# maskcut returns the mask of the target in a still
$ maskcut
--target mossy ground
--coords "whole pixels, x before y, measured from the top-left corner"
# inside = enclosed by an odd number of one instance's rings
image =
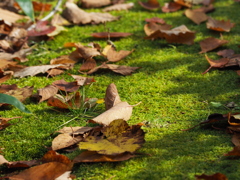
[[[194,175],[205,174],[223,173],[231,180],[239,179],[239,166],[240,160],[234,160],[222,156],[232,149],[231,136],[222,131],[212,129],[211,126],[199,127],[189,131],[180,131],[205,120],[208,115],[214,113],[227,113],[228,109],[211,107],[210,102],[218,102],[225,103],[233,101],[240,104],[239,78],[234,70],[212,70],[207,74],[201,75],[209,66],[203,54],[197,54],[200,50],[199,41],[209,37],[219,38],[220,34],[207,29],[205,23],[197,25],[183,15],[183,10],[172,13],[163,13],[159,10],[150,12],[141,8],[135,0],[135,7],[128,11],[110,12],[114,15],[123,17],[118,21],[110,22],[106,24],[67,27],[68,32],[63,32],[50,41],[39,44],[25,64],[32,65],[49,64],[50,60],[61,55],[68,54],[72,51],[63,47],[64,42],[80,42],[86,45],[93,41],[105,46],[107,41],[91,38],[91,33],[106,31],[106,26],[113,32],[128,32],[134,35],[114,42],[118,50],[129,50],[136,48],[133,53],[117,64],[142,67],[130,76],[123,76],[109,72],[95,73],[92,77],[97,81],[87,91],[88,97],[104,98],[106,87],[111,83],[115,83],[117,87],[122,100],[132,104],[143,102],[134,108],[129,124],[133,124],[145,121],[150,123],[150,127],[142,127],[146,133],[146,142],[139,152],[148,154],[152,156],[143,156],[119,163],[83,163],[74,165],[73,173],[80,179],[117,179],[121,180],[128,179],[158,179],[167,180],[194,179]],[[25,114],[14,108],[1,111],[1,117],[8,117],[23,116],[18,120],[12,120],[13,125],[0,132],[0,146],[6,159],[12,161],[39,159],[47,152],[46,146],[50,146],[54,136],[51,135],[60,125],[76,116],[76,112],[57,112],[48,107],[45,102],[38,104],[28,100],[25,104],[34,114]],[[145,18],[159,17],[175,27],[185,24],[191,30],[196,31],[195,45],[189,45],[169,44],[163,40],[150,41],[143,39],[145,35],[143,29]],[[209,14],[212,18],[230,20],[237,25],[228,33],[221,33],[224,39],[229,40],[228,44],[211,52],[207,53],[209,57],[217,59],[216,52],[221,49],[229,48],[235,50],[236,54],[240,51],[238,47],[240,38],[239,33],[239,9],[240,5],[232,0],[215,0],[215,11]],[[34,86],[35,92],[56,80],[64,78],[67,82],[73,81],[67,73],[78,74],[79,64],[72,69],[59,76],[50,78],[40,76],[9,80],[4,84],[16,84],[20,87],[29,86]],[[86,120],[73,120],[66,126],[86,126]],[[80,151],[65,155],[74,158]],[[159,0],[161,5],[169,1]],[[99,107],[99,111],[104,111],[104,107]]]

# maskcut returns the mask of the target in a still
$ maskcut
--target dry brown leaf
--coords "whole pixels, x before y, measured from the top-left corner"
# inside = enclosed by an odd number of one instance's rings
[[[214,11],[215,9],[213,5],[214,4],[209,4],[208,6],[204,6],[196,9],[193,9],[193,11],[200,12],[208,13]]]
[[[87,59],[86,61],[84,61],[79,70],[80,71],[87,71],[92,69],[96,67],[97,65],[96,61],[92,58]]]
[[[208,20],[208,16],[203,12],[200,12],[189,9],[188,9],[184,12],[185,14],[185,15],[195,23],[197,24],[201,24],[200,23],[205,21]]]
[[[51,84],[53,85],[59,89],[60,90],[66,92],[75,92],[79,89],[80,85],[78,85],[77,81],[71,82],[67,82],[63,79],[55,81]]]
[[[17,85],[16,84],[8,85],[3,84],[1,85],[0,86],[0,93],[5,93],[11,90],[15,90],[18,89]]]
[[[199,42],[201,49],[202,50],[198,53],[204,53],[215,49],[223,45],[228,43],[228,41],[227,40],[223,40],[217,39],[213,37],[208,37],[210,38],[207,38]]]
[[[103,9],[104,12],[113,11],[118,11],[132,9],[130,8],[134,7],[134,3],[130,2],[132,3],[119,4],[115,4],[111,6],[109,6]]]
[[[41,164],[40,163],[40,161],[38,160],[31,160],[29,161],[22,161],[8,162],[7,165],[8,168],[28,168],[33,166]]]
[[[178,43],[190,45],[194,44],[195,34],[195,32],[189,30],[185,25],[182,25],[180,26],[170,30],[158,30],[146,37],[144,38],[147,39],[153,39],[151,40],[158,38],[164,38],[169,43]]]
[[[14,23],[19,20],[24,19],[30,19],[26,16],[20,15],[10,11],[2,9],[1,7],[0,9],[1,19],[5,21],[6,22],[10,23]]]
[[[68,21],[73,23],[74,24],[88,24],[90,23],[97,24],[112,21],[117,20],[120,18],[118,17],[112,16],[111,14],[105,13],[95,13],[91,12],[91,13],[86,12],[78,7],[76,4],[70,2],[66,2],[66,7],[63,12],[63,17],[67,19]]]
[[[61,56],[51,60],[50,63],[51,65],[56,64],[74,64],[78,62],[74,59],[73,59],[68,55],[63,55]]]
[[[2,130],[11,125],[13,125],[7,122],[13,119],[20,118],[22,117],[20,117],[6,118],[0,117],[0,130]],[[0,160],[0,165],[1,163],[1,158]]]
[[[72,136],[68,134],[70,133],[62,133],[64,134],[59,134],[58,136],[53,139],[52,144],[52,150],[58,150],[66,148],[70,146],[75,145],[84,139],[83,138],[82,136]]]
[[[58,89],[56,86],[52,85],[49,85],[41,89],[38,89],[38,96],[40,96],[40,98],[39,103],[44,101],[50,98],[51,97],[53,97],[56,93],[57,95]]]
[[[209,29],[222,32],[230,32],[231,28],[233,28],[235,25],[235,23],[231,23],[230,20],[226,21],[222,20],[221,21],[213,19],[214,18],[209,17],[207,22],[206,24],[208,29]]]
[[[115,38],[119,38],[126,37],[132,35],[132,33],[117,32],[100,32],[98,33],[92,33],[91,35],[96,38],[101,38],[99,39],[104,38],[112,38],[110,39]]]
[[[160,7],[160,5],[158,1],[156,0],[148,0],[147,2],[143,2],[139,1],[138,2],[142,7],[146,9],[151,10],[159,9]]]
[[[126,121],[129,120],[132,114],[132,112],[133,106],[130,105],[126,102],[119,102],[114,106],[91,120],[92,121],[99,124],[102,124],[106,126],[110,124],[113,121],[117,119],[122,119]]]
[[[20,101],[22,102],[26,100],[26,99],[32,95],[33,91],[34,88],[31,86],[26,86],[22,88],[13,89],[15,90],[10,90],[7,92],[4,93],[7,94],[16,98]]]
[[[166,24],[160,25],[154,22],[151,22],[144,25],[144,30],[146,35],[149,36],[155,32],[159,30],[161,31],[162,30],[169,30],[173,27],[170,25]]]
[[[7,163],[9,162],[4,158],[4,156],[3,155],[0,155],[0,165]]]
[[[140,68],[141,67],[131,67],[122,65],[108,64],[103,63],[103,64],[87,72],[87,74],[91,74],[94,73],[100,69],[108,69],[114,72],[124,75],[130,75],[136,70]]]
[[[121,153],[123,154],[113,155],[107,155],[99,154],[95,151],[85,151],[81,153],[81,154],[74,158],[73,162],[75,163],[88,162],[115,162],[124,161],[129,159],[135,157],[135,155],[129,152]]]
[[[218,50],[217,55],[221,56],[225,58],[229,58],[234,55],[235,51],[234,53],[234,50],[230,49],[227,49],[223,50],[219,51]]]
[[[210,66],[206,71],[201,74],[203,74],[207,73],[211,68],[221,68],[225,67],[225,65],[229,62],[229,58],[222,58],[219,60],[214,60],[210,59],[206,54],[205,56],[206,58],[210,65]]]
[[[107,110],[111,108],[117,104],[121,102],[120,96],[119,96],[117,88],[115,84],[113,83],[112,83],[107,87],[104,100],[105,102],[105,109]]]
[[[199,175],[195,175],[196,179],[197,180],[228,180],[228,177],[227,179],[226,175],[220,173],[216,173],[212,175],[204,175],[206,174]]]
[[[167,4],[166,2],[162,8],[162,12],[169,13],[170,12],[174,12],[179,10],[183,7],[181,5],[175,2],[168,2]]]
[[[96,0],[98,1],[94,0],[81,0],[81,7],[86,8],[98,8],[104,6],[110,5],[111,4],[111,0]]]
[[[240,66],[240,54],[235,54],[233,55],[227,58],[229,58],[230,59],[228,63],[227,62],[226,67],[233,66]]]
[[[49,11],[51,10],[52,6],[51,4],[44,3],[33,1],[32,2],[34,11],[44,12]]]
[[[11,78],[13,74],[13,72],[11,71],[5,71],[5,72],[0,69],[0,84],[10,79],[11,79]]]
[[[118,52],[114,49],[116,48],[111,47],[107,52],[107,58],[109,62],[116,62],[121,60],[126,57],[134,51],[135,50],[129,51],[121,50]]]
[[[88,132],[94,128],[92,127],[82,127],[78,126],[80,127],[65,127],[55,132],[63,133],[61,134],[65,133],[68,133],[70,135],[82,135]]]
[[[31,53],[32,49],[33,48],[28,48],[26,49],[22,49],[18,51],[13,54],[9,53],[3,53],[5,52],[0,53],[1,60],[2,59],[9,60],[16,59],[17,59],[21,62],[25,62],[29,60],[26,58],[27,55]]]
[[[234,145],[240,147],[240,133],[234,133],[231,140]]]
[[[20,78],[28,76],[34,76],[41,73],[45,73],[50,69],[56,68],[60,68],[65,67],[63,68],[67,68],[69,67],[63,64],[58,64],[56,65],[46,65],[34,66],[26,67],[20,70],[15,72],[14,75],[14,77],[20,77]]]
[[[85,77],[77,75],[70,75],[77,81],[77,85],[81,86],[88,85],[94,82],[96,82],[94,79],[94,78]]]
[[[240,147],[239,146],[235,146],[233,149],[233,150],[230,151],[226,154],[223,156],[240,156]]]
[[[153,18],[146,18],[145,21],[150,23],[150,22],[154,23],[165,24],[165,21],[161,18],[155,17],[151,17]]]

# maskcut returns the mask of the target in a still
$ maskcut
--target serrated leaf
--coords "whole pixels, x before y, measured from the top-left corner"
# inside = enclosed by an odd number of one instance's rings
[[[5,94],[0,93],[0,103],[3,103],[10,104],[14,106],[23,112],[27,113],[31,113],[18,99],[12,96]]]
[[[22,9],[26,15],[30,17],[32,21],[35,21],[33,6],[31,0],[16,0],[16,1]]]

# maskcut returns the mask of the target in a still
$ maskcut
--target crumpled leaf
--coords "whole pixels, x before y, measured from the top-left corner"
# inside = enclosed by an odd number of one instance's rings
[[[57,64],[55,65],[46,65],[34,66],[26,67],[20,70],[15,72],[13,76],[15,77],[19,77],[21,78],[27,76],[34,76],[41,73],[46,73],[49,69],[58,68],[63,68],[61,67],[67,68],[67,66],[63,64]]]
[[[51,97],[52,97],[57,94],[58,90],[58,88],[56,86],[52,85],[48,85],[45,87],[37,90],[38,92],[38,96],[40,97],[39,99],[39,103],[44,101],[50,98]]]
[[[32,29],[28,31],[28,36],[41,36],[49,34],[53,32],[56,28],[55,26],[50,26],[46,25],[48,24],[48,21],[38,21],[36,24],[35,28]]]
[[[90,35],[96,38],[101,38],[99,39],[104,38],[112,38],[110,39],[115,38],[119,38],[126,37],[132,35],[132,33],[117,32],[101,32],[97,33],[93,33]]]
[[[231,23],[230,20],[226,21],[222,20],[221,21],[213,19],[214,18],[209,17],[207,22],[206,24],[208,29],[209,29],[222,32],[230,32],[231,28],[233,28],[235,25],[235,23]]]
[[[195,34],[195,32],[189,30],[185,25],[181,25],[181,26],[174,28],[170,30],[158,30],[146,37],[144,38],[147,39],[151,39],[162,38],[166,39],[168,43],[178,43],[190,45],[194,44]]]
[[[105,102],[105,109],[107,110],[111,108],[117,104],[121,102],[120,96],[119,96],[117,88],[115,84],[113,83],[112,83],[107,87],[104,100]]]
[[[203,74],[207,73],[210,69],[215,68],[221,68],[225,67],[225,66],[229,61],[231,59],[227,58],[222,58],[218,60],[214,60],[210,59],[206,54],[205,56],[206,58],[210,65],[210,66],[207,70],[202,73]]]
[[[74,158],[73,162],[75,163],[88,162],[115,162],[124,161],[129,159],[135,157],[135,155],[129,152],[125,152],[120,154],[114,155],[109,155],[99,154],[95,151],[85,151],[81,153],[81,154]]]
[[[95,12],[88,13],[79,8],[76,4],[70,2],[66,2],[66,7],[63,12],[63,17],[67,19],[68,21],[73,23],[74,24],[88,24],[90,23],[97,24],[112,21],[118,20],[120,18],[118,17],[112,16],[111,14],[105,13],[93,13]]]
[[[80,142],[79,145],[80,149],[86,149],[90,151],[96,151],[100,154],[111,155],[115,155],[120,154],[126,152],[130,152],[132,153],[139,149],[145,141],[144,138],[144,133],[140,126],[136,125],[130,127],[127,123],[127,122],[121,119],[117,119],[119,120],[115,120],[109,124],[110,125],[105,127],[100,131],[104,134],[103,135],[97,136],[87,136],[84,140],[84,142]]]
[[[129,120],[132,114],[132,112],[133,106],[130,105],[126,102],[119,102],[114,106],[109,109],[98,116],[92,119],[91,118],[91,122],[96,122],[94,123],[102,124],[106,126],[110,124],[113,121],[117,119],[121,119],[126,121]]]
[[[115,4],[111,6],[109,6],[103,9],[102,11],[106,12],[111,11],[118,11],[132,9],[130,8],[134,7],[134,3],[130,2],[130,3],[119,4]]]
[[[160,8],[160,5],[158,1],[156,0],[148,0],[147,2],[143,2],[139,1],[137,2],[144,8],[150,10],[154,10]]]
[[[217,39],[213,37],[208,37],[210,38],[207,38],[199,42],[201,49],[202,50],[198,53],[204,53],[215,49],[223,45],[228,43],[228,41],[227,40],[223,40]]]
[[[228,180],[228,177],[227,179],[226,175],[220,173],[216,173],[212,175],[204,175],[206,174],[199,175],[195,175],[196,179],[197,180]]]
[[[189,9],[187,9],[184,13],[185,15],[195,23],[197,24],[201,24],[200,23],[205,21],[208,20],[208,16],[203,12],[200,12]]]
[[[81,0],[81,7],[86,8],[98,8],[104,6],[110,5],[111,4],[111,0],[96,0],[98,1],[94,0]]]
[[[123,65],[108,64],[104,63],[103,64],[94,68],[87,72],[87,74],[91,74],[94,73],[100,69],[108,69],[114,72],[124,75],[130,75],[136,70],[140,68],[141,67],[131,67]]]
[[[174,12],[179,10],[183,7],[181,5],[175,2],[168,2],[167,4],[166,2],[162,8],[162,12],[169,13],[170,12]]]

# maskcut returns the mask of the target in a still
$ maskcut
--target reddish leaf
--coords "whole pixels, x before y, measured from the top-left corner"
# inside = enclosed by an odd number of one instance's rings
[[[214,60],[210,59],[206,54],[205,56],[206,58],[210,65],[210,66],[206,71],[201,74],[203,74],[207,73],[211,68],[221,68],[225,67],[225,65],[229,62],[229,58],[222,58],[219,60]]]
[[[32,2],[34,11],[38,11],[43,12],[50,11],[51,10],[51,6],[53,5],[45,3],[44,3],[33,1]]]
[[[223,156],[240,156],[240,147],[239,146],[235,146],[233,149],[233,150],[230,151],[226,154]]]
[[[222,32],[229,32],[231,29],[232,28],[235,26],[235,23],[231,23],[230,20],[226,21],[222,20],[221,21],[213,19],[214,18],[209,17],[208,20],[207,24],[206,24],[208,29],[209,29]]]
[[[99,154],[95,151],[85,151],[81,153],[81,154],[74,158],[73,162],[75,163],[88,162],[115,162],[124,161],[129,159],[135,157],[135,155],[129,152],[127,152],[115,155],[107,155]]]
[[[169,12],[174,12],[179,10],[183,7],[181,5],[175,2],[168,2],[170,3],[165,3],[163,7],[162,8],[162,12],[168,13]]]
[[[46,35],[52,32],[57,28],[53,26],[48,26],[47,23],[48,25],[48,21],[39,21],[36,23],[36,27],[33,29],[28,31],[28,36],[41,36]]]
[[[199,180],[228,180],[228,178],[223,174],[220,173],[216,173],[212,175],[204,175],[206,174],[199,175],[195,175],[196,179]]]
[[[104,38],[119,38],[126,37],[132,35],[132,33],[117,32],[109,32],[111,33],[107,32],[101,32],[99,33],[92,33],[92,36],[96,38],[101,38],[99,39]]]
[[[228,41],[227,40],[223,40],[217,39],[213,37],[209,37],[209,38],[203,40],[199,42],[201,49],[202,50],[198,53],[204,53],[210,51],[219,47],[223,45],[228,43]]]
[[[142,7],[146,9],[151,10],[159,9],[160,7],[160,5],[158,1],[156,0],[148,0],[147,2],[143,2],[139,1],[138,2]]]

